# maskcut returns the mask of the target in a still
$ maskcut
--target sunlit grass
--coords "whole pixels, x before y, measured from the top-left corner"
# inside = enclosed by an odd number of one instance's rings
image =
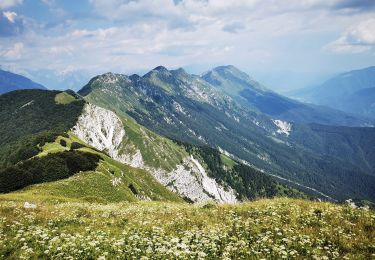
[[[230,169],[232,169],[237,163],[233,160],[227,156],[223,154],[220,154],[220,157],[225,166],[229,168]]]
[[[277,199],[263,200],[236,205],[191,205],[180,203],[150,202],[103,204],[70,201],[63,203],[55,203],[41,200],[36,201],[37,209],[25,209],[22,201],[13,199],[11,194],[0,196],[0,258],[57,258],[72,257],[82,259],[103,258],[158,259],[206,259],[258,259],[263,258],[280,259],[284,258],[311,259],[370,259],[375,257],[375,212],[362,209],[354,209],[347,206],[281,198]]]
[[[73,96],[65,92],[62,92],[58,94],[55,97],[55,102],[58,104],[62,104],[64,105],[69,104],[77,99]]]
[[[58,136],[54,142],[47,143],[42,147],[42,151],[37,156],[41,157],[50,154],[70,150],[73,142],[81,144],[85,146],[76,150],[80,151],[100,155],[101,159],[95,171],[80,172],[69,178],[56,181],[43,183],[29,186],[23,189],[8,195],[14,200],[53,201],[59,202],[70,201],[109,203],[125,201],[132,202],[143,200],[170,201],[179,202],[184,202],[177,194],[169,190],[157,181],[149,172],[123,164],[113,159],[107,155],[84,143],[73,134],[68,131],[68,137]],[[65,141],[64,147],[61,143],[61,140]],[[117,180],[114,185],[115,178]]]

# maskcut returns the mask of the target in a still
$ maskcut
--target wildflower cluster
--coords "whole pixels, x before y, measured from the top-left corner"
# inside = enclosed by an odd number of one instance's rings
[[[205,207],[194,205],[149,202],[137,203],[98,204],[90,203],[63,203],[57,204],[42,202],[35,208],[24,208],[22,202],[0,201],[0,258],[47,258],[104,259],[122,258],[133,259],[257,259],[265,258],[280,259],[304,258],[317,259],[358,259],[375,257],[375,215],[374,211],[331,204],[287,199],[271,199],[242,204]]]

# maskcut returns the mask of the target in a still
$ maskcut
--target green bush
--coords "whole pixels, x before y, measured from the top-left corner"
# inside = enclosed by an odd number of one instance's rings
[[[18,164],[0,170],[0,192],[2,193],[9,192],[20,189],[29,185],[45,182],[55,181],[61,179],[67,178],[78,172],[93,170],[97,167],[100,157],[99,155],[76,151],[66,151],[60,153],[50,154],[43,157],[36,157]]]
[[[16,141],[5,144],[0,148],[0,166],[5,167],[15,164],[19,162],[30,158],[36,155],[41,152],[41,148],[45,143],[49,142],[53,142],[59,136],[65,136],[66,134],[62,132],[58,131],[41,131],[41,132],[25,136],[20,138]]]
[[[68,146],[67,145],[66,140],[62,139],[60,141],[60,145],[64,147]]]
[[[71,145],[71,150],[75,150],[86,147],[86,146],[80,143],[76,142],[72,142]]]

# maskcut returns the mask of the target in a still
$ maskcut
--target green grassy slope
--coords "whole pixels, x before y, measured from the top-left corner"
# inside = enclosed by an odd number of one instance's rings
[[[68,92],[33,90],[25,90],[8,93],[0,96],[0,133],[2,134],[0,150],[0,192],[8,192],[27,187],[15,193],[19,198],[34,197],[68,199],[86,198],[88,200],[106,202],[148,200],[159,200],[182,201],[178,196],[168,190],[154,179],[148,172],[130,167],[115,161],[105,154],[85,144],[70,132],[82,110],[85,101],[81,99],[73,92]],[[143,142],[133,135],[129,137],[136,142]],[[112,182],[116,179],[118,183],[114,186]],[[131,124],[127,130],[131,134]],[[32,184],[36,185],[26,187]]]
[[[80,172],[66,179],[59,180],[52,182],[38,184],[27,187],[14,193],[13,196],[21,200],[36,199],[43,199],[65,201],[70,201],[79,200],[101,202],[105,203],[125,201],[152,200],[158,200],[182,202],[183,200],[176,194],[168,190],[151,176],[148,172],[125,165],[112,159],[105,154],[94,149],[88,146],[78,139],[73,134],[69,133],[69,138],[60,136],[52,143],[46,143],[43,147],[42,151],[37,157],[43,158],[53,154],[57,154],[71,150],[72,143],[79,143],[82,148],[76,149],[75,151],[99,155],[101,159],[97,167],[93,170]],[[119,178],[120,182],[114,186],[112,181]],[[66,146],[61,145],[61,140],[65,141]]]
[[[372,259],[375,255],[375,212],[327,203],[285,199],[260,200],[255,202],[236,205],[226,205],[218,206],[213,204],[195,205],[176,203],[162,203],[154,202],[102,204],[72,201],[64,203],[29,201],[36,203],[36,209],[24,209],[24,201],[13,200],[14,194],[0,195],[0,258],[15,259],[22,258],[43,259],[72,257],[79,259],[113,259],[117,257],[131,259],[288,259]]]
[[[126,134],[125,135],[121,152],[126,153],[132,153],[136,150],[140,150],[144,161],[147,165],[157,169],[160,168],[169,171],[174,169],[177,165],[181,163],[182,159],[189,155],[184,148],[180,146],[171,140],[162,136],[158,135],[137,123],[134,119],[123,113],[116,114],[119,116],[123,123],[124,129]]]
[[[0,166],[8,166],[36,155],[41,151],[36,145],[52,141],[58,136],[69,130],[75,123],[82,110],[85,101],[76,97],[71,96],[71,100],[70,105],[55,103],[55,96],[65,95],[64,92],[56,91],[34,90],[20,90],[0,95]]]
[[[66,92],[62,92],[58,94],[55,97],[55,102],[58,104],[69,104],[75,101],[77,99],[74,96]]]

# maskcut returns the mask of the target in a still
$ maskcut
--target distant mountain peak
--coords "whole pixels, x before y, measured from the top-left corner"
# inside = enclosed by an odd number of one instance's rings
[[[260,92],[260,94],[268,90],[258,82],[251,78],[249,75],[232,65],[225,65],[216,67],[209,71],[201,75],[201,78],[208,82],[214,86],[218,87],[228,93],[237,92],[237,93],[246,89],[251,89]]]
[[[31,80],[28,78],[21,75],[6,71],[0,69],[0,94],[8,92],[15,90],[26,89],[46,89],[44,86]]]
[[[161,72],[169,72],[167,68],[163,66],[162,67],[161,65],[156,67],[152,70],[154,71]]]
[[[213,75],[216,73],[223,76],[225,74],[231,74],[234,76],[242,78],[250,78],[246,73],[240,70],[236,67],[232,65],[221,65],[223,66],[218,66],[202,74],[202,78],[203,77],[206,75]]]
[[[161,66],[158,66],[153,69],[144,75],[143,78],[147,78],[152,76],[156,74],[156,75],[171,76],[171,72],[165,67],[160,65]]]
[[[108,72],[104,73],[100,76],[105,77],[115,76],[116,74],[112,72]]]
[[[245,77],[249,77],[246,73],[242,71],[233,65],[221,65],[223,66],[218,66],[210,70],[219,73],[226,73],[237,74],[237,75],[241,74],[242,77],[247,76]]]
[[[141,79],[141,78],[142,77],[137,74],[133,74],[129,76],[129,78],[131,81],[135,81],[135,82]]]
[[[228,69],[230,70],[235,69],[233,70],[238,70],[239,72],[239,69],[233,65],[220,65],[222,66],[218,66],[213,69],[214,70],[228,70]]]
[[[375,66],[371,66],[366,68],[353,70],[339,74],[336,78],[333,78],[334,80],[338,78],[358,77],[360,77],[366,75],[374,75],[375,73]]]
[[[344,112],[354,114],[358,116],[372,119],[375,119],[375,108],[374,104],[375,86],[375,66],[353,70],[346,72],[340,74],[327,80],[320,85],[295,91],[291,95],[314,104],[327,106],[344,111]]]
[[[118,74],[112,72],[108,72],[103,74],[99,77],[100,80],[105,82],[106,83],[115,83],[122,79],[128,79],[128,77],[126,75]]]

